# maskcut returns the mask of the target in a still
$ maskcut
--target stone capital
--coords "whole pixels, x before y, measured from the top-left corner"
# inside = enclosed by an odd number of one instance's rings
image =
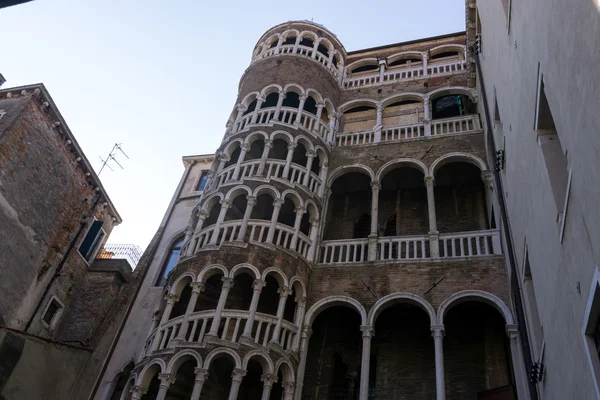
[[[277,208],[279,208],[283,205],[284,201],[284,200],[277,198],[275,200],[274,198],[273,206]]]
[[[263,287],[267,286],[266,285],[266,283],[264,280],[256,279],[253,282],[253,289],[256,290],[261,291]]]
[[[285,286],[283,286],[277,290],[277,292],[280,296],[280,298],[287,298],[292,292],[289,287]]]
[[[208,373],[208,370],[204,368],[196,368],[194,369],[195,377],[195,381],[197,381],[204,382],[207,377]]]
[[[319,108],[323,108],[325,105],[326,104],[322,101],[318,101],[316,104],[317,107]]]
[[[243,378],[246,374],[246,370],[237,368],[234,368],[232,375],[232,380],[234,381],[241,382]]]
[[[289,142],[287,149],[289,150],[293,150],[297,147],[297,143],[292,143],[294,142],[290,143]]]
[[[247,197],[246,195],[247,202],[247,206],[252,206],[256,205],[257,198],[254,196],[248,195]]]
[[[305,94],[303,94],[299,96],[299,100],[302,101],[306,101],[309,96]]]
[[[434,339],[439,338],[443,338],[445,335],[445,330],[444,325],[431,325],[430,330],[431,328],[432,336]]]
[[[244,143],[240,148],[242,149],[240,150],[247,152],[250,148],[250,144],[246,143]]]
[[[316,152],[315,151],[311,149],[312,150],[307,151],[306,153],[307,157],[312,157],[313,159],[316,155]]]
[[[190,285],[192,289],[192,293],[197,293],[197,294],[203,291],[205,286],[203,282],[191,282]]]
[[[176,379],[175,376],[172,375],[168,373],[162,373],[158,375],[159,380],[161,381],[160,385],[163,386],[169,387],[172,383],[174,383]]]
[[[271,139],[266,139],[264,142],[265,147],[270,147],[268,148],[272,147],[273,143],[273,140]]]
[[[278,380],[277,376],[273,374],[266,373],[261,376],[261,380],[264,384],[264,386],[266,386],[270,387]]]
[[[428,185],[434,185],[435,183],[435,178],[432,176],[425,176],[424,179],[425,184]]]
[[[147,391],[148,389],[140,385],[136,385],[131,387],[130,392],[134,394],[138,394],[139,396],[144,395]]]
[[[284,385],[284,390],[285,394],[290,395],[294,393],[295,383],[293,382],[285,382]]]
[[[305,208],[301,206],[299,206],[295,207],[295,209],[296,215],[300,214],[304,214],[306,210]]]
[[[519,325],[513,324],[507,324],[506,326],[506,330],[507,334],[510,339],[514,339],[518,338],[519,333],[518,326]]]
[[[174,293],[169,293],[165,295],[164,299],[165,299],[167,303],[174,303],[178,301],[179,300],[179,296]]]
[[[374,190],[380,190],[381,188],[380,182],[378,181],[372,181],[371,180],[370,185],[373,191]]]
[[[309,325],[304,325],[302,328],[301,337],[306,338],[306,340],[309,340],[311,336],[313,331]]]
[[[294,300],[298,305],[300,307],[304,307],[306,303],[306,296],[301,295],[297,295]]]
[[[237,111],[243,112],[247,110],[247,106],[246,106],[242,104],[238,104],[236,107]]]
[[[230,289],[233,287],[234,283],[234,279],[229,277],[224,277],[220,280],[222,280],[222,288],[225,289]]]
[[[370,325],[363,325],[365,326],[360,326],[360,329],[362,333],[362,337],[365,338],[365,337],[372,338],[374,334],[374,327]]]
[[[222,208],[229,208],[231,205],[231,201],[228,199],[222,199],[220,202]]]

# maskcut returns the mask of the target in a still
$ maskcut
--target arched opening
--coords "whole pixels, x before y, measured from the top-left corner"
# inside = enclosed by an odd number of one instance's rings
[[[268,220],[269,221],[271,220],[274,208],[273,206],[274,200],[272,196],[268,193],[263,193],[257,196],[256,203],[252,209],[251,218],[252,219]]]
[[[208,375],[201,392],[206,395],[200,398],[209,398],[212,400],[228,400],[230,390],[232,383],[232,375],[235,365],[233,358],[229,354],[223,353],[216,356],[210,364],[208,371]]]
[[[323,55],[327,58],[329,57],[329,50],[325,45],[321,44],[319,44],[317,50],[317,51]]]
[[[216,309],[221,292],[222,286],[222,282],[223,274],[220,272],[214,274],[204,281],[204,288],[199,294],[194,310],[196,312],[208,310],[212,310]]]
[[[352,75],[353,74],[362,72],[375,71],[379,70],[379,65],[376,63],[372,63],[374,64],[368,64],[357,67],[351,70]]]
[[[434,344],[431,336],[429,315],[423,309],[411,304],[394,304],[382,311],[375,321],[375,334],[372,340],[369,375],[369,393],[373,393],[373,398],[390,399],[394,398],[403,399],[432,399],[436,398],[435,385],[435,361]]]
[[[461,54],[457,51],[453,50],[448,50],[450,51],[446,51],[440,52],[430,56],[430,61],[435,61],[443,59],[447,59],[453,57],[459,58]]]
[[[273,92],[269,94],[268,94],[265,99],[261,105],[261,109],[273,107],[277,107],[276,106],[278,102],[279,94],[278,92]]]
[[[274,38],[273,38],[269,45],[270,50],[271,49],[276,47],[278,42],[278,38],[276,37]]]
[[[360,329],[361,321],[360,315],[354,310],[345,306],[334,306],[322,312],[317,316],[312,325],[312,333],[309,343],[303,389],[303,399],[310,400],[326,399],[355,400],[359,399],[359,388],[362,342],[362,337]]]
[[[283,45],[295,45],[297,38],[296,40],[296,36],[292,36],[294,35],[286,37],[286,38],[282,44]]]
[[[237,164],[237,162],[241,153],[241,148],[239,144],[237,144],[237,147],[233,151],[229,159],[226,163],[224,167],[225,168],[229,167],[229,166]]]
[[[279,301],[279,292],[280,286],[277,280],[273,277],[273,273],[269,273],[265,278],[265,283],[267,284],[263,288],[261,292],[257,309],[257,312],[272,315],[276,315]]]
[[[247,207],[247,197],[246,192],[235,197],[231,203],[231,205],[227,211],[224,219],[225,221],[234,220],[239,220],[243,219],[244,214]]]
[[[314,40],[310,38],[306,37],[303,37],[299,44],[302,46],[308,47],[312,49],[314,46]]]
[[[129,362],[118,375],[118,378],[114,385],[112,394],[109,400],[120,400],[123,393],[127,394],[132,385],[131,373],[136,365],[133,362]]]
[[[318,176],[319,176],[321,167],[321,158],[318,153],[316,153],[313,159],[313,161],[311,167],[311,172]]]
[[[262,375],[266,373],[261,364],[257,359],[251,358],[248,362],[245,375],[243,378],[237,398],[239,400],[262,400],[263,383],[261,380]]]
[[[411,99],[400,99],[384,106],[382,124],[383,127],[391,127],[417,124],[423,120],[423,103],[421,100]],[[410,138],[420,136],[422,136],[416,132],[400,132],[401,137],[386,138],[389,140],[393,140]]]
[[[246,115],[252,113],[256,108],[257,103],[257,99],[254,99],[248,106],[246,110],[244,111],[243,115]]]
[[[488,229],[485,193],[485,188],[481,178],[481,172],[479,168],[470,163],[464,162],[451,162],[439,168],[435,173],[435,196],[437,227],[440,232],[458,232],[484,230]]]
[[[429,231],[427,205],[427,194],[424,182],[424,174],[418,169],[407,167],[398,167],[386,173],[381,182],[381,187],[379,195],[378,214],[378,223],[379,233],[385,236],[401,236],[425,234]]]
[[[190,359],[182,363],[177,370],[175,374],[175,381],[171,383],[164,399],[173,400],[189,400],[193,390],[196,375],[194,371],[198,367],[196,360],[190,357]]]
[[[300,232],[308,236],[310,232],[310,228],[311,224],[310,225],[311,216],[308,210],[303,215],[301,221],[300,228]]]
[[[288,144],[285,140],[278,138],[273,140],[273,143],[271,148],[269,152],[269,158],[274,159],[285,160],[287,156],[287,151]]]
[[[493,398],[485,396],[493,392],[497,395],[504,392],[504,396],[495,398],[517,398],[513,395],[511,364],[507,337],[505,333],[505,322],[501,314],[493,307],[485,303],[473,301],[468,301],[459,304],[448,310],[444,318],[445,335],[444,340],[444,360],[446,383],[446,392],[448,398],[462,400]]]
[[[188,283],[183,289],[179,295],[179,299],[173,306],[169,319],[173,319],[184,315],[187,309],[189,302],[191,299],[192,288]]]
[[[281,207],[278,217],[278,223],[280,223],[292,227],[294,226],[296,213],[295,210],[296,206],[291,197],[287,195]],[[282,244],[281,242],[277,244]]]
[[[204,227],[208,227],[215,224],[217,221],[221,210],[221,206],[220,202],[216,201],[212,206],[210,209],[208,216],[205,220],[203,226]]]
[[[326,229],[324,237],[325,240],[348,239],[360,237],[365,238],[369,235],[370,231],[371,197],[370,177],[360,172],[350,172],[336,179],[331,186],[331,193],[328,204]]]
[[[303,107],[303,111],[305,111],[313,115],[316,115],[317,111],[317,106],[316,101],[312,96],[308,96]]]
[[[387,64],[388,67],[406,66],[409,67],[413,64],[421,63],[422,59],[415,56],[406,56],[399,58]]]
[[[338,66],[340,63],[340,58],[338,54],[335,54],[332,60],[332,62],[334,66],[334,67],[338,67]]]
[[[368,131],[372,130],[376,123],[377,114],[375,105],[367,104],[354,107],[346,111],[344,111],[342,119],[342,126],[340,130],[345,133]]]
[[[250,145],[249,149],[246,154],[245,159],[245,161],[248,161],[257,159],[261,159],[264,149],[265,143],[263,139],[258,139],[253,141]]]
[[[470,114],[476,113],[476,108],[474,104],[468,96],[461,94],[451,94],[435,98],[432,101],[432,119],[447,118],[455,117]]]
[[[295,92],[290,91],[285,94],[285,97],[282,103],[282,107],[298,108],[300,103],[299,94]]]
[[[281,371],[280,369],[277,373],[277,380],[273,385],[269,399],[270,400],[278,400],[283,399],[284,389],[283,385],[284,387],[283,375]]]
[[[161,373],[161,369],[159,365],[154,364],[146,371],[144,376],[142,380],[142,388],[146,389],[146,393],[142,396],[140,400],[155,400],[158,394],[160,384],[159,375]]]
[[[298,165],[302,166],[306,166],[307,162],[307,151],[305,146],[301,143],[297,143],[297,145],[294,151],[292,158],[292,162]]]
[[[287,296],[284,310],[283,319],[290,322],[294,322],[294,320],[296,309],[296,301],[298,294],[295,287],[293,285],[291,289],[291,293]]]
[[[253,285],[254,277],[245,272],[239,272],[234,278],[233,285],[229,291],[226,302],[225,308],[232,310],[241,310],[245,311],[249,309],[253,294]]]

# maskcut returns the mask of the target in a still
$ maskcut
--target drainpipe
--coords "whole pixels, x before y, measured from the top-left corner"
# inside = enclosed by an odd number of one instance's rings
[[[44,291],[39,301],[29,319],[25,327],[24,331],[27,332],[31,325],[40,308],[50,289],[57,278],[61,276],[61,271],[69,256],[71,252],[78,240],[87,223],[82,221],[78,230],[75,236],[70,243],[57,268],[55,273],[49,282],[46,286]],[[86,216],[88,219],[92,216],[95,209],[101,197],[101,193],[98,193],[90,210]]]
[[[523,348],[523,357],[528,371],[532,364],[531,348],[526,330],[526,324],[520,285],[519,283],[513,244],[510,231],[506,205],[503,194],[504,192],[498,169],[494,169],[493,174],[496,185],[497,191],[496,195],[499,203],[502,225],[504,231],[511,274],[510,282],[513,289],[512,292],[521,343]],[[481,92],[486,123],[487,127],[486,132],[487,136],[488,148],[492,155],[496,155],[496,149],[492,131],[490,127],[492,127],[484,81],[483,79],[479,56],[475,46],[471,46],[470,51],[474,55],[476,62],[477,75],[481,88]],[[538,399],[537,390],[536,386],[528,381],[528,385],[531,399]]]

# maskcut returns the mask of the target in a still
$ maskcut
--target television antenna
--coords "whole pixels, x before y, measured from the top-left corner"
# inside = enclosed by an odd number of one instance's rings
[[[124,155],[128,160],[129,158],[123,150],[121,146],[122,146],[122,142],[120,145],[119,143],[115,143],[112,149],[106,159],[102,159],[102,157],[99,157],[102,162],[102,165],[98,173],[98,177],[100,175],[104,168],[104,167],[108,167],[111,171],[114,171],[109,164],[111,161],[115,163],[122,169],[124,169],[122,165],[119,163],[115,157],[115,155],[118,151]]]

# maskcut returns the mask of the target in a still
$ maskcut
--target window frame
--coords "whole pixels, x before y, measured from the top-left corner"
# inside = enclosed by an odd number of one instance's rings
[[[107,233],[104,229],[104,224],[105,222],[93,217],[87,229],[86,233],[80,243],[77,249],[77,253],[84,259],[87,264],[90,264],[95,258],[103,244],[102,244],[107,237]],[[89,259],[82,253],[81,248],[95,222],[101,222],[102,224],[94,241],[90,247],[91,249],[95,243],[95,247],[90,254],[88,250]]]
[[[180,242],[181,242],[179,249],[179,254],[177,258],[169,272],[170,273],[178,262],[181,257],[181,250],[183,247],[185,236],[183,232],[181,232],[174,236],[174,238],[169,241],[169,244],[161,260],[159,272],[154,281],[153,287],[165,287],[168,276],[164,277],[165,272],[175,246]],[[165,283],[161,284],[163,277],[165,278]]]
[[[40,317],[42,324],[48,329],[52,331],[55,329],[63,313],[65,306],[57,297],[53,295],[47,303],[45,308]],[[52,303],[56,302],[60,306],[56,312],[49,323],[45,321],[44,317],[45,317]]]
[[[589,365],[597,398],[600,398],[600,390],[598,382],[600,379],[600,358],[592,335],[596,326],[600,321],[600,271],[597,264],[596,264],[585,310],[581,333],[584,346],[586,350],[586,356]]]
[[[201,170],[198,178],[196,182],[194,187],[194,191],[201,193],[202,192],[206,189],[206,186],[208,182],[208,174],[209,170],[208,169],[205,169]],[[205,182],[203,187],[200,190],[200,186],[204,178],[206,178],[206,182]]]

